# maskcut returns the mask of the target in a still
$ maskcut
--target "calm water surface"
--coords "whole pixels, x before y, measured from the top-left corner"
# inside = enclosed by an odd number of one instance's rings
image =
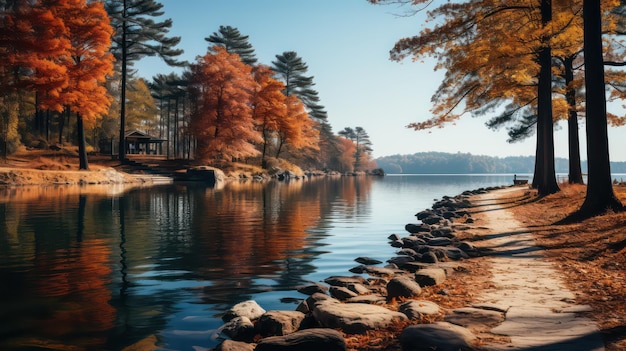
[[[222,325],[220,314],[234,304],[249,299],[255,299],[266,309],[296,309],[296,300],[305,297],[292,289],[308,281],[319,281],[331,275],[347,275],[357,256],[368,256],[384,261],[395,254],[385,239],[392,233],[404,234],[404,224],[416,221],[413,214],[432,205],[433,199],[480,187],[511,184],[513,175],[407,175],[403,176],[327,178],[287,183],[272,182],[265,184],[228,184],[221,189],[181,185],[134,189],[91,186],[82,188],[64,187],[0,189],[0,350],[120,350],[137,343],[141,349],[200,350],[216,346],[215,330]]]

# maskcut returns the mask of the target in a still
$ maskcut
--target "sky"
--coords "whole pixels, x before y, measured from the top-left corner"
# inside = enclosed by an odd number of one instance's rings
[[[165,17],[174,21],[169,35],[182,37],[179,47],[185,51],[180,59],[194,62],[197,56],[206,54],[209,43],[203,39],[219,30],[220,25],[236,27],[243,35],[248,35],[259,63],[270,65],[276,56],[287,51],[295,51],[309,67],[307,74],[312,76],[322,104],[328,113],[328,120],[335,133],[347,127],[363,127],[370,137],[374,157],[434,151],[503,157],[535,155],[536,142],[534,135],[525,141],[511,144],[507,142],[506,130],[493,131],[484,125],[492,116],[471,117],[466,115],[455,124],[427,131],[415,131],[404,127],[408,124],[430,119],[431,97],[441,83],[444,71],[434,71],[434,61],[413,61],[408,59],[400,63],[389,60],[389,51],[398,39],[418,34],[425,26],[425,13],[421,12],[411,16],[401,16],[408,8],[395,5],[373,5],[364,0],[161,0]],[[609,145],[612,161],[626,161],[626,127],[609,129]],[[139,75],[149,80],[158,73],[180,72],[155,58],[146,58],[135,64]],[[555,157],[568,157],[566,123],[560,122],[555,127]],[[581,122],[581,155],[583,160],[587,159],[584,126]],[[610,107],[615,113],[623,114],[623,106]]]

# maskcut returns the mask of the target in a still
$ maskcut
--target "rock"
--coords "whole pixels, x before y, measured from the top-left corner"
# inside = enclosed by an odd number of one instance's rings
[[[429,351],[433,350],[442,351],[470,351],[475,349],[472,346],[476,339],[475,335],[465,328],[445,322],[437,322],[432,324],[421,324],[408,327],[404,329],[400,336],[400,342],[403,351]]]
[[[448,314],[444,319],[447,322],[467,328],[475,332],[486,332],[499,325],[504,321],[505,317],[504,313],[496,311],[470,307],[454,309],[449,316]]]
[[[470,256],[462,250],[458,248],[454,247],[443,247],[442,249],[446,257],[453,260],[468,259]]]
[[[421,286],[430,286],[439,284],[445,281],[446,277],[446,273],[444,269],[438,268],[426,268],[428,269],[423,269],[416,272],[415,277],[415,281]]]
[[[403,248],[412,248],[417,246],[426,244],[426,241],[419,237],[415,236],[409,236],[401,239],[403,243]]]
[[[405,230],[410,233],[420,233],[429,232],[431,227],[425,224],[414,224],[410,223],[405,225]]]
[[[417,272],[419,270],[424,268],[424,264],[419,262],[408,262],[406,263],[400,267],[403,270],[413,273]]]
[[[439,261],[436,254],[435,253],[431,251],[427,251],[427,252],[422,253],[422,255],[420,258],[420,262],[427,263],[438,263]]]
[[[383,296],[376,294],[372,294],[368,295],[364,295],[351,298],[348,299],[343,302],[350,303],[361,303],[370,304],[381,305],[385,303],[386,303],[386,298]]]
[[[437,237],[429,240],[428,240],[427,244],[430,246],[448,246],[452,244],[453,242],[450,238],[444,237]]]
[[[396,272],[395,270],[388,268],[370,266],[366,266],[364,272],[374,276],[393,276]]]
[[[425,224],[430,224],[428,225],[436,224],[442,221],[443,219],[442,217],[434,215],[432,215],[428,217],[422,219],[422,222]]]
[[[301,287],[298,288],[297,291],[303,294],[308,295],[312,295],[315,293],[324,293],[324,294],[328,292],[328,287],[325,286],[321,284],[315,283],[313,283],[313,284]]]
[[[262,315],[266,312],[257,302],[252,300],[248,300],[237,304],[227,311],[222,317],[223,321],[227,322],[234,318],[239,317],[246,317],[252,320],[258,319]]]
[[[392,234],[390,235],[389,235],[387,239],[389,239],[391,241],[395,241],[400,240],[400,236],[396,234]]]
[[[310,312],[311,311],[315,308],[316,303],[320,301],[329,300],[336,300],[329,296],[321,293],[316,293],[306,298],[305,302]]]
[[[452,232],[452,228],[450,227],[439,227],[435,229],[430,232],[436,237],[442,237],[453,238],[454,236],[454,234]]]
[[[269,311],[260,317],[255,327],[262,336],[278,336],[287,335],[297,331],[300,327],[301,322],[306,317],[303,313],[296,311]]]
[[[412,300],[401,304],[399,307],[399,311],[403,313],[410,319],[419,319],[423,315],[434,315],[440,313],[441,309],[436,303],[428,301]]]
[[[329,291],[331,296],[339,300],[344,300],[349,298],[358,296],[358,294],[350,290],[346,287],[336,286],[331,286]]]
[[[347,288],[358,295],[362,295],[369,294],[370,292],[370,290],[366,287],[361,284],[349,284]]]
[[[415,259],[411,256],[397,256],[387,260],[387,262],[392,263],[400,267],[401,266],[406,263],[415,261]]]
[[[395,241],[391,241],[390,244],[393,247],[398,248],[402,248],[404,246],[404,242],[401,240],[393,240]]]
[[[405,315],[399,312],[389,310],[383,307],[375,305],[358,303],[351,303],[347,304],[330,301],[321,301],[316,304],[313,315],[320,325],[327,328],[338,328],[349,334],[363,334],[369,330],[380,328],[385,328],[398,321],[402,321],[408,319]]]
[[[383,262],[372,258],[366,257],[359,257],[355,259],[355,261],[364,265],[371,265],[380,264]]]
[[[412,257],[417,255],[418,253],[414,250],[410,248],[403,248],[403,249],[396,252],[396,254],[406,256],[410,256]]]
[[[364,278],[360,276],[344,277],[346,276],[334,276],[327,278],[323,281],[332,286],[338,286],[347,287],[349,283],[350,284],[357,283],[365,285],[368,285],[367,280]]]
[[[227,322],[217,330],[218,334],[225,336],[233,340],[238,341],[251,341],[254,336],[255,329],[253,324],[249,318],[244,316],[243,316],[233,318]]]
[[[224,340],[221,344],[214,348],[213,351],[254,351],[256,344],[251,344],[249,343],[230,340]]]
[[[400,276],[392,279],[388,282],[387,287],[387,299],[390,300],[393,298],[404,297],[413,297],[421,295],[421,286],[413,279],[407,276]]]
[[[320,350],[329,351],[346,351],[346,344],[344,338],[338,331],[324,328],[314,328],[296,332],[285,336],[276,336],[267,338],[260,341],[254,351],[291,351],[295,350],[302,351],[316,351]]]
[[[366,272],[366,266],[364,265],[361,265],[354,267],[350,269],[349,268],[349,272],[357,274],[361,274]]]

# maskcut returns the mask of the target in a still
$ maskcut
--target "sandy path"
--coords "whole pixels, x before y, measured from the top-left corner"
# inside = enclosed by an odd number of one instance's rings
[[[477,206],[474,211],[479,220],[477,224],[488,229],[475,244],[479,247],[493,249],[493,254],[488,258],[492,267],[492,285],[478,297],[477,302],[494,305],[506,312],[505,322],[490,331],[495,334],[509,336],[512,344],[500,345],[488,345],[487,350],[517,350],[536,351],[559,350],[576,351],[605,350],[599,330],[594,322],[578,313],[590,310],[588,306],[575,305],[574,295],[563,283],[558,271],[544,256],[541,248],[536,246],[532,232],[522,226],[506,208],[514,195],[519,188],[509,188],[475,197],[472,202]]]

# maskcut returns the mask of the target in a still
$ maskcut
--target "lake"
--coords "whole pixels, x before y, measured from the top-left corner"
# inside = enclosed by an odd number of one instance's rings
[[[320,281],[332,275],[353,275],[347,271],[357,265],[354,258],[366,256],[386,261],[397,251],[388,245],[387,238],[392,232],[405,236],[404,225],[416,221],[414,214],[432,205],[434,199],[482,187],[512,184],[513,175],[392,175],[384,177],[329,177],[302,181],[258,183],[230,183],[218,189],[186,184],[127,189],[119,186],[0,188],[0,284],[0,350],[120,350],[137,342],[146,349],[181,350],[203,350],[219,344],[214,332],[222,325],[220,314],[237,302],[254,299],[266,309],[294,309],[304,296],[294,291],[295,287],[310,281]]]

